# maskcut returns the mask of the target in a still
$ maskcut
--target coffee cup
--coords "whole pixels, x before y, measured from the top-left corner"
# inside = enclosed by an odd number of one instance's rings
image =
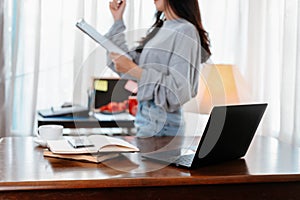
[[[38,128],[38,137],[43,140],[45,141],[50,140],[57,140],[61,138],[63,134],[63,126],[59,125],[43,125],[39,127]]]

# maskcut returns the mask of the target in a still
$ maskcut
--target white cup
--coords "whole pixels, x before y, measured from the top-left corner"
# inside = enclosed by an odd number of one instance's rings
[[[38,128],[38,136],[39,138],[45,141],[50,140],[57,140],[61,138],[63,134],[63,126],[59,125],[43,125]]]

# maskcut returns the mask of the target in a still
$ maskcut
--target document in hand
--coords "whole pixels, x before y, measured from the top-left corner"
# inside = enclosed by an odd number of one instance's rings
[[[86,23],[84,19],[80,19],[76,24],[77,29],[78,28],[85,33],[90,37],[96,42],[100,44],[103,47],[109,52],[114,52],[125,56],[132,60],[132,58],[124,51],[107,38],[99,33],[97,30],[87,23]]]
[[[92,153],[90,154],[98,153],[119,152],[125,153],[128,152],[138,152],[139,150],[137,147],[131,144],[124,140],[118,138],[101,135],[92,135],[88,136],[76,136],[83,140],[87,139],[90,143],[94,145],[95,146],[89,147],[74,148],[68,141],[68,140],[67,136],[65,139],[59,140],[51,140],[47,142],[47,144],[51,152],[55,154],[81,154]]]

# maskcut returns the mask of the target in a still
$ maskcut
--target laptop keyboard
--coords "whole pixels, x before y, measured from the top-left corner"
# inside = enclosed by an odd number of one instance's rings
[[[170,150],[172,151],[168,151],[156,153],[145,155],[143,155],[143,157],[152,159],[164,162],[170,163],[170,164],[172,163],[176,165],[180,165],[188,167],[192,166],[191,165],[195,154],[187,154],[179,156],[180,150]]]
[[[186,166],[190,166],[193,160],[194,156],[194,154],[188,154],[190,155],[185,155],[181,156],[177,159],[176,159],[174,163],[180,165]]]

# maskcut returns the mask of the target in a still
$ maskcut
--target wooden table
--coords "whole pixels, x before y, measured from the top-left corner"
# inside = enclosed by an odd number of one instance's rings
[[[8,138],[0,139],[0,199],[87,199],[206,199],[300,199],[300,149],[280,142],[273,138],[258,136],[254,140],[245,158],[224,163],[200,168],[195,170],[191,170],[167,166],[141,159],[140,153],[131,154],[99,164],[88,163],[43,157],[41,148],[34,143],[32,138]],[[155,151],[165,145],[190,145],[196,143],[198,138],[187,137],[176,140],[168,137],[158,138],[139,139],[127,135],[124,139],[135,144],[144,152]]]

